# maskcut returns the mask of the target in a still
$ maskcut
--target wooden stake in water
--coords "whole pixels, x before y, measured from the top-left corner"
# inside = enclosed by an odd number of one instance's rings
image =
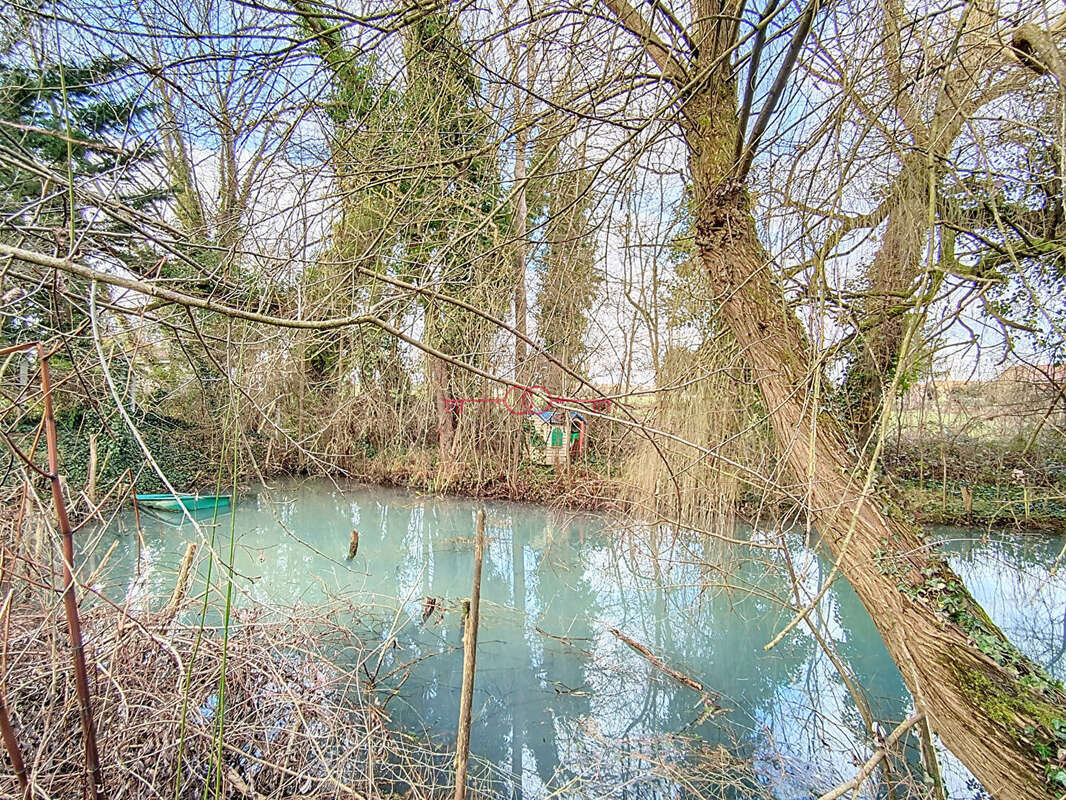
[[[96,505],[96,494],[98,459],[98,435],[94,433],[89,435],[89,459],[86,492],[86,496],[91,505]]]
[[[474,565],[472,591],[463,637],[464,653],[460,706],[456,751],[454,800],[466,800],[466,780],[469,754],[471,718],[474,680],[476,665],[476,651],[479,617],[480,592],[485,534],[485,510],[479,510],[477,515]]]

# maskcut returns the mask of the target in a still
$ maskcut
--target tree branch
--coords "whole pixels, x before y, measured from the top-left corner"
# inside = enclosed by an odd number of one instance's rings
[[[644,16],[625,0],[603,0],[604,4],[612,13],[624,28],[641,40],[644,49],[662,71],[664,78],[679,89],[685,89],[689,83],[689,77],[686,69],[675,57],[668,46],[660,39]]]
[[[893,746],[908,730],[924,718],[924,713],[917,713],[910,716],[894,729],[875,752],[863,765],[855,777],[822,795],[818,800],[837,800],[850,792],[859,788],[863,784],[876,768],[879,763],[887,756],[889,748]]]
[[[1013,51],[1023,65],[1040,75],[1052,75],[1059,83],[1061,87],[1066,85],[1066,59],[1049,33],[1033,24],[1025,24],[1018,28],[1012,36],[1011,44]]]

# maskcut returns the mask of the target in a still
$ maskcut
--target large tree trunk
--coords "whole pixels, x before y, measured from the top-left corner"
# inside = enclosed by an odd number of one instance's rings
[[[451,383],[451,370],[450,365],[434,357],[429,357],[430,381],[431,394],[437,413],[438,431],[438,450],[439,458],[442,463],[451,460],[456,426],[456,413],[450,402],[452,398]]]
[[[1047,777],[1060,767],[1059,739],[1052,720],[1066,718],[1066,696],[1010,645],[940,558],[929,551],[919,532],[885,496],[863,497],[867,464],[850,455],[847,436],[837,421],[812,401],[819,367],[809,352],[805,334],[775,280],[757,236],[744,188],[722,181],[712,158],[704,159],[697,150],[692,161],[697,201],[697,247],[722,304],[721,313],[753,367],[782,454],[806,494],[806,503],[826,549],[863,602],[916,701],[946,745],[998,800],[1025,800],[1058,797]]]

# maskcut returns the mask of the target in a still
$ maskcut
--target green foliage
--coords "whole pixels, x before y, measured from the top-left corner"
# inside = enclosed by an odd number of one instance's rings
[[[328,68],[332,158],[344,195],[327,254],[302,276],[305,295],[323,315],[346,315],[379,303],[390,293],[374,275],[386,275],[458,295],[491,313],[504,313],[513,286],[510,268],[499,245],[508,222],[494,145],[488,138],[490,125],[479,101],[480,84],[471,55],[463,46],[456,18],[443,11],[425,14],[405,29],[403,45],[406,73],[402,91],[377,82],[377,64],[344,41],[340,29],[326,25],[326,15],[316,3],[295,2],[305,33],[312,33],[315,53]],[[357,391],[406,397],[410,384],[394,339],[378,330],[353,329],[316,333],[304,352],[313,385],[336,394],[355,384]],[[381,313],[393,322],[420,316],[425,326],[421,339],[441,350],[474,361],[484,360],[489,330],[476,316],[422,294],[388,304]],[[414,158],[421,167],[410,168]]]
[[[122,420],[103,420],[90,410],[76,409],[59,415],[57,421],[60,451],[60,469],[71,486],[82,487],[87,483],[90,460],[90,435],[97,434],[97,487],[106,491],[129,470],[134,474],[138,491],[165,491],[165,487],[147,463],[142,450]],[[179,490],[200,487],[214,472],[210,456],[201,452],[196,431],[182,422],[156,414],[147,414],[139,422],[139,428],[153,456],[173,486]]]
[[[129,64],[125,62],[102,56],[83,64],[52,64],[41,67],[31,67],[0,60],[0,118],[14,126],[5,135],[15,139],[10,143],[35,162],[64,176],[70,171],[77,180],[111,175],[155,155],[144,148],[121,148],[118,143],[141,125],[152,109],[139,101],[136,95],[116,95],[111,87],[121,79]],[[0,167],[0,210],[6,214],[15,214],[44,197],[55,194],[54,185],[45,190],[45,178],[37,171],[5,162]],[[34,208],[38,224],[62,225],[70,220],[65,194],[59,197]],[[160,193],[127,190],[118,198],[127,205],[142,208],[163,197]]]
[[[472,57],[461,40],[457,20],[443,11],[424,16],[408,30],[404,50],[407,61],[407,83],[401,103],[406,140],[402,158],[409,161],[411,152],[417,152],[427,166],[423,173],[412,172],[399,183],[405,227],[402,233],[404,256],[396,271],[407,280],[438,285],[444,292],[461,296],[489,313],[502,314],[508,306],[513,284],[512,269],[499,246],[510,218],[501,202],[502,189],[495,148],[489,139],[490,121],[479,105],[479,84]],[[446,352],[462,355],[475,363],[483,361],[489,332],[476,316],[430,298],[422,298],[426,342]]]
[[[892,567],[903,563],[894,552],[881,551],[878,555],[879,568],[883,573],[896,577],[900,592],[928,607],[963,631],[980,651],[1020,680],[1029,688],[1051,701],[1059,700],[1064,687],[1017,650],[996,626],[939,554],[930,554],[921,570],[921,579],[916,582],[912,579],[911,570]]]

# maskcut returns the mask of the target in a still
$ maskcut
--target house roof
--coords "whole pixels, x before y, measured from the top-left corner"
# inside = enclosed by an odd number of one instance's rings
[[[540,418],[545,422],[550,422],[551,417],[559,410],[555,410],[545,410],[528,412],[532,415],[538,416]],[[585,418],[578,412],[570,411],[569,413],[572,420],[575,419],[584,422]]]

